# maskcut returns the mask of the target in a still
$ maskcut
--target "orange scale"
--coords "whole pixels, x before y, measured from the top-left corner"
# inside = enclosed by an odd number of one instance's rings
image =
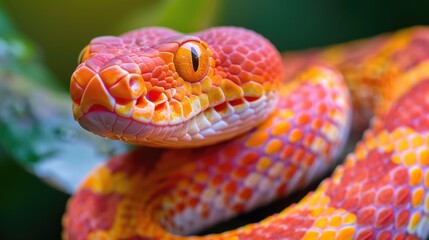
[[[269,134],[267,132],[263,131],[257,131],[251,135],[248,139],[245,144],[248,147],[258,147],[264,144],[268,138],[269,136]]]
[[[217,168],[218,171],[224,173],[228,173],[232,171],[233,167],[231,163],[229,162],[226,162],[219,164]]]
[[[234,75],[238,75],[241,71],[241,69],[239,65],[231,65],[231,67],[230,65],[228,69],[229,73],[230,73]]]
[[[397,151],[401,152],[407,150],[409,148],[409,144],[407,139],[403,139],[399,140],[396,144],[396,147]]]
[[[411,240],[411,237],[410,236],[406,236],[406,234],[404,233],[399,233],[395,235],[393,239],[394,240]]]
[[[328,110],[328,114],[329,118],[332,118],[330,119],[334,118],[337,112],[338,111],[334,108],[329,108]]]
[[[180,121],[182,119],[183,115],[182,105],[177,101],[171,101],[169,102],[170,108],[170,116],[171,122]]]
[[[409,152],[405,153],[403,157],[404,158],[403,162],[404,161],[405,166],[409,166],[414,165],[417,161],[417,157],[415,152],[413,151],[407,151]]]
[[[238,75],[238,76],[241,80],[242,83],[246,83],[251,81],[253,78],[252,74],[249,73],[245,71],[241,71]]]
[[[296,122],[297,124],[303,126],[301,125],[305,125],[307,124],[311,121],[311,117],[307,114],[304,114],[304,113],[300,115],[296,118]]]
[[[240,161],[240,165],[242,165],[246,166],[255,164],[258,160],[260,156],[257,152],[250,152],[243,156]],[[242,148],[238,148],[238,153],[241,149]]]
[[[217,155],[211,154],[212,155],[205,156],[202,162],[204,165],[204,167],[210,167],[215,166],[218,161],[218,159]]]
[[[283,142],[281,140],[277,139],[271,139],[273,140],[269,141],[264,150],[265,153],[268,154],[274,154],[278,152],[281,148],[283,144]]]
[[[415,230],[415,229],[418,225],[420,222],[422,217],[420,212],[414,212],[416,213],[412,214],[408,228],[412,230],[411,231]]]
[[[205,203],[201,206],[201,208],[200,212],[202,217],[204,218],[208,218],[210,214],[210,210],[209,206]]]
[[[325,113],[328,109],[327,105],[324,103],[320,103],[317,107],[317,109],[316,110],[318,115],[322,115],[325,114]]]
[[[282,178],[285,180],[288,180],[292,178],[295,174],[297,170],[297,167],[292,165],[290,166],[284,170],[282,174]]]
[[[191,103],[189,98],[183,98],[181,104],[182,104],[183,116],[186,118],[188,118],[190,115],[193,109],[192,108],[192,103]]]
[[[236,193],[237,189],[237,184],[234,182],[228,182],[226,183],[225,183],[222,189],[223,193],[226,195],[234,195],[232,194]]]
[[[241,179],[245,178],[249,173],[249,172],[246,168],[242,167],[235,169],[232,173],[232,175],[234,178]]]
[[[209,181],[209,185],[212,187],[215,187],[220,185],[222,182],[223,184],[224,178],[222,175],[216,175]]]
[[[242,149],[243,148],[238,145],[229,145],[231,146],[227,146],[222,152],[223,157],[228,158],[226,159],[231,159],[235,158],[241,151]]]
[[[422,182],[423,178],[423,172],[421,168],[416,166],[409,170],[409,183],[411,186],[415,186],[420,184]]]
[[[287,185],[286,183],[282,183],[276,190],[277,197],[278,196],[284,196],[287,191]]]
[[[385,228],[392,224],[393,224],[395,215],[393,210],[391,209],[386,208],[381,210],[380,210],[377,215],[375,222],[375,227],[380,228]]]
[[[258,162],[257,166],[257,170],[261,172],[263,172],[268,169],[271,165],[272,164],[272,160],[270,158],[266,157],[261,157]]]
[[[166,214],[168,217],[167,222],[171,224],[172,223],[170,219],[175,215],[176,215],[178,211],[174,210],[176,209],[171,208],[171,210],[170,208]]]
[[[243,212],[245,210],[245,206],[242,204],[236,204],[232,206],[232,210],[238,213],[241,212]]]
[[[313,142],[315,138],[315,135],[311,133],[310,133],[306,134],[306,135],[303,141],[304,146],[311,146],[311,145]]]
[[[409,177],[408,175],[408,171],[404,168],[400,168],[402,169],[397,169],[391,176],[391,180],[394,185],[399,186],[407,183]]]
[[[74,73],[72,77],[72,81],[74,79],[81,88],[85,88],[89,82],[95,74],[96,73],[89,68],[85,66],[81,67],[79,67]]]
[[[301,165],[303,162],[304,157],[306,153],[305,150],[301,149],[296,149],[294,153],[292,158],[292,162],[297,165]]]
[[[419,163],[423,166],[428,166],[429,164],[429,149],[427,148],[422,149],[419,153]]]
[[[342,217],[338,215],[335,215],[331,217],[330,220],[329,225],[332,227],[337,228],[341,226],[342,224]]]
[[[177,197],[180,198],[184,198],[188,196],[188,195],[187,191],[184,191],[182,190],[177,192]]]
[[[384,231],[380,233],[377,235],[377,240],[391,239],[392,237],[392,233],[391,233],[387,231]]]
[[[295,148],[293,146],[289,145],[287,145],[282,151],[280,155],[280,158],[283,160],[288,158],[295,152]]]
[[[373,192],[369,192],[365,194],[361,199],[359,205],[358,203],[358,208],[362,208],[373,204],[375,200],[375,193]]]
[[[167,123],[169,120],[169,105],[166,103],[162,103],[155,106],[155,111],[151,120],[157,123]]]
[[[254,62],[249,60],[244,60],[246,61],[242,64],[241,65],[243,69],[244,70],[249,72],[253,72],[251,71],[255,68],[255,64]]]
[[[204,186],[200,184],[196,184],[194,185],[190,188],[190,192],[196,195],[200,194],[204,189]]]
[[[332,148],[332,145],[330,144],[325,144],[324,148],[323,149],[323,155],[324,153],[327,157],[330,153]]]
[[[180,203],[176,206],[176,210],[174,210],[177,211],[179,213],[183,212],[186,207],[186,205],[182,202]],[[173,209],[172,210],[174,211]]]
[[[316,157],[315,156],[315,155],[306,154],[306,156],[303,161],[303,165],[308,168],[309,167],[311,167],[314,163]]]
[[[398,229],[406,227],[408,224],[408,223],[410,216],[410,212],[408,210],[404,209],[397,214],[397,215],[395,219],[395,224],[394,222],[395,228],[397,228]]]
[[[221,198],[221,203],[225,206],[230,206],[231,204],[230,205],[232,197],[229,195],[227,195],[223,194]]]
[[[348,188],[348,196],[353,196],[359,194],[360,190],[360,187],[355,185]]]
[[[187,203],[188,206],[194,208],[196,207],[199,202],[199,198],[195,197],[194,197],[190,199],[189,199]]]
[[[413,192],[412,197],[412,206],[416,208],[417,207],[418,207],[422,204],[424,196],[424,192],[425,193],[423,188],[418,188]]]
[[[273,113],[272,113],[271,117],[270,117],[266,120],[257,128],[258,132],[261,131],[261,132],[264,131],[271,129],[273,125],[274,119],[274,117],[272,116],[276,115],[276,111],[275,109]],[[267,133],[266,133],[267,135],[269,134]]]
[[[424,139],[421,135],[418,135],[414,136],[411,140],[411,145],[414,149],[415,148],[422,146],[424,143]]]
[[[392,188],[388,188],[381,190],[378,195],[376,201],[377,205],[386,205],[391,203],[393,199],[394,191]]]
[[[252,197],[253,193],[253,190],[250,188],[247,188],[243,189],[243,190],[239,192],[238,197],[243,200],[247,201],[248,200]]]
[[[341,228],[338,232],[338,238],[336,239],[352,239],[355,233],[355,228],[351,226],[349,226],[347,227]]]
[[[84,91],[75,80],[72,80],[70,84],[70,93],[71,97],[74,102],[79,103]]]
[[[199,172],[194,175],[194,180],[197,182],[205,182],[208,178],[208,173],[206,172]]]
[[[359,211],[357,220],[357,224],[363,226],[367,226],[372,225],[375,219],[375,216],[376,212],[374,208],[366,208]]]
[[[397,207],[404,206],[408,204],[410,202],[411,198],[411,194],[410,189],[406,188],[408,187],[404,187],[396,191],[396,197],[394,202],[394,206]]]
[[[312,125],[311,125],[313,130],[319,130],[323,125],[323,121],[321,119],[317,118],[313,120]]]
[[[272,129],[272,132],[273,136],[279,136],[283,135],[287,133],[291,127],[291,124],[288,122],[279,122],[281,123],[277,123]]]
[[[189,179],[184,179],[180,180],[177,184],[177,187],[180,189],[188,189],[189,185],[190,187],[191,181],[190,183]]]

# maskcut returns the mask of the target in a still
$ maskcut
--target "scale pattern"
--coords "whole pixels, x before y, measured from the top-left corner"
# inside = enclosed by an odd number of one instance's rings
[[[359,239],[426,239],[429,235],[429,100],[429,52],[425,46],[429,43],[429,28],[413,28],[368,40],[305,53],[285,55],[286,79],[279,91],[279,101],[274,111],[264,123],[251,131],[232,140],[210,147],[196,149],[172,150],[139,149],[124,155],[114,157],[91,174],[70,201],[63,222],[65,239]],[[337,167],[331,177],[323,181],[318,188],[299,202],[260,222],[223,233],[199,237],[183,237],[212,224],[267,203],[301,188],[326,173],[344,144],[351,121],[351,102],[356,118],[353,122],[355,128],[362,128],[372,115],[371,126],[353,152],[347,156],[343,164]],[[351,101],[341,74],[327,64],[336,66],[344,76],[351,93]]]
[[[173,148],[194,147],[216,143],[231,138],[249,130],[262,121],[271,113],[276,102],[279,83],[283,78],[283,71],[280,55],[270,43],[259,35],[244,29],[234,28],[211,29],[191,36],[183,35],[165,28],[147,28],[117,37],[110,36],[94,38],[81,54],[80,63],[71,78],[70,90],[73,103],[73,111],[75,118],[83,128],[101,136],[134,144]],[[199,50],[201,56],[197,65],[201,67],[202,75],[197,79],[193,79],[195,73],[185,74],[190,71],[177,56],[179,51],[187,44]]]

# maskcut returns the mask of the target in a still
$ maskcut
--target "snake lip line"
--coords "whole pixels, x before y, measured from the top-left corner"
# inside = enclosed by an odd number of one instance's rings
[[[221,130],[228,121],[234,121],[239,124],[228,129],[235,134],[239,132],[244,132],[251,127],[246,127],[246,119],[253,119],[258,122],[264,114],[267,114],[272,107],[267,107],[267,105],[275,106],[276,104],[271,105],[271,102],[277,102],[278,98],[274,96],[268,99],[269,104],[266,104],[267,100],[265,96],[258,99],[253,99],[249,102],[243,100],[241,105],[237,104],[233,105],[229,102],[220,104],[214,107],[206,109],[195,116],[185,121],[179,123],[166,125],[161,125],[150,122],[142,122],[134,118],[129,114],[124,116],[121,112],[111,111],[106,107],[97,103],[90,107],[78,120],[79,124],[84,128],[106,138],[118,140],[127,140],[128,143],[139,144],[143,142],[146,145],[157,147],[166,141],[177,142],[178,140],[189,141],[198,137],[203,141],[209,141],[216,142],[216,134],[211,133],[216,129]],[[243,105],[251,105],[254,110],[242,112]],[[130,105],[129,111],[133,111],[134,105]],[[156,136],[161,136],[163,140],[156,140]],[[148,139],[152,139],[150,144],[146,143]],[[207,124],[200,124],[204,122],[210,122]],[[227,132],[225,136],[231,136]],[[259,111],[259,115],[254,113]],[[193,131],[192,128],[198,128]],[[177,146],[179,149],[183,146]]]

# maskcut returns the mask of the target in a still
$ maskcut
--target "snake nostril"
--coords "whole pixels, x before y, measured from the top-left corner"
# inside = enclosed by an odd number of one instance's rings
[[[146,90],[142,76],[138,74],[130,74],[126,76],[125,76],[109,89],[112,95],[118,98],[131,99],[136,99],[145,94]]]
[[[138,98],[139,97],[144,93],[145,88],[143,78],[139,75],[132,75],[129,80],[129,84],[130,90],[132,90],[133,95]]]

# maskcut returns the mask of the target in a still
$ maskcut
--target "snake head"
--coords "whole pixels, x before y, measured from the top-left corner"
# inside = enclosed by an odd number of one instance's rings
[[[115,37],[99,37],[92,40],[79,56],[79,65],[72,75],[70,87],[74,117],[83,128],[101,136],[136,144],[154,146],[175,146],[179,147],[206,145],[221,141],[249,130],[267,116],[274,107],[276,87],[283,76],[282,65],[280,55],[269,42],[254,32],[236,28],[217,28],[190,35],[184,35],[165,28],[146,28]]]

